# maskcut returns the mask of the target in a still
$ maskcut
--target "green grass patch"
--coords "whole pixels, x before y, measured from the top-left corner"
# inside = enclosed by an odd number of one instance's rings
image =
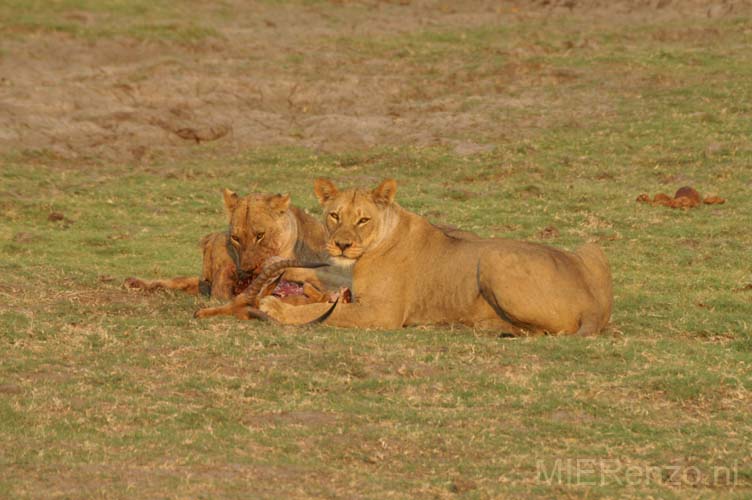
[[[385,147],[329,153],[300,147],[272,147],[230,152],[210,143],[190,148],[191,156],[133,163],[75,163],[42,151],[15,152],[0,158],[0,497],[217,497],[565,497],[747,498],[752,487],[750,406],[752,402],[752,270],[749,257],[752,172],[750,42],[747,23],[737,19],[615,24],[588,23],[573,17],[554,23],[532,18],[502,26],[416,30],[395,37],[323,35],[321,44],[333,44],[352,60],[401,61],[415,71],[415,91],[457,96],[463,113],[485,106],[476,84],[514,98],[521,92],[504,73],[514,71],[552,107],[534,103],[497,110],[500,117],[527,125],[503,138],[489,133],[464,138],[494,145],[483,153],[460,156],[450,147]],[[290,192],[296,205],[318,214],[311,182],[322,175],[344,186],[375,186],[386,176],[399,180],[398,202],[432,220],[491,236],[532,240],[571,249],[589,240],[600,242],[610,260],[616,285],[612,323],[598,338],[499,338],[497,334],[455,327],[426,327],[389,331],[342,330],[323,326],[301,329],[224,318],[198,322],[191,313],[209,301],[176,293],[140,294],[121,289],[124,278],[193,275],[200,271],[199,237],[227,227],[219,190]],[[85,37],[122,35],[181,43],[215,35],[179,2],[7,1],[0,6],[0,31],[21,41],[29,32],[62,31]],[[684,184],[727,199],[727,203],[682,211],[635,203],[638,193],[673,192]],[[316,2],[296,2],[280,8],[341,8]],[[280,60],[295,68],[306,58],[286,53]]]

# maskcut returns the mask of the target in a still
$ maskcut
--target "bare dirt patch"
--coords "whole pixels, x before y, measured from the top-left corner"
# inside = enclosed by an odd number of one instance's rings
[[[82,38],[52,31],[35,31],[5,37],[0,58],[0,152],[41,151],[65,159],[99,159],[126,162],[189,154],[195,144],[216,143],[228,152],[257,146],[292,145],[333,152],[389,145],[447,145],[463,155],[481,153],[522,131],[552,121],[573,119],[558,112],[567,95],[566,87],[585,76],[575,70],[549,67],[533,58],[542,51],[553,50],[537,43],[535,37],[505,46],[479,48],[498,51],[499,66],[462,67],[471,54],[449,53],[424,58],[399,42],[407,36],[491,26],[505,28],[532,17],[555,23],[559,17],[590,18],[595,22],[622,23],[634,19],[734,16],[749,11],[750,1],[594,0],[538,0],[511,2],[325,2],[306,5],[277,5],[261,2],[230,2],[231,17],[198,12],[216,35],[192,42],[114,37]],[[97,22],[99,13],[76,10],[65,15],[86,25]],[[509,118],[510,111],[525,109],[533,102],[547,114]],[[559,84],[566,90],[558,97],[541,94],[540,86]],[[587,50],[590,40],[564,42],[560,50]],[[602,112],[596,99],[583,108],[581,114]],[[713,32],[693,32],[692,37],[713,37]]]
[[[331,413],[309,410],[302,410],[300,411],[289,411],[256,415],[247,415],[242,419],[242,423],[251,427],[257,428],[261,428],[269,426],[285,426],[290,425],[294,426],[317,427],[332,425],[338,422],[338,416]]]
[[[212,494],[220,486],[232,485],[243,490],[245,495],[269,497],[279,494],[281,488],[299,496],[303,494],[301,486],[286,488],[279,484],[300,484],[301,478],[316,479],[315,471],[296,466],[283,467],[263,465],[241,464],[206,465],[182,465],[170,463],[156,463],[148,465],[118,464],[99,465],[93,464],[62,464],[54,466],[33,466],[9,465],[6,470],[10,474],[26,477],[26,482],[15,489],[14,493],[21,496],[37,496],[51,498],[61,498],[83,496],[96,497],[111,488],[118,491],[119,497],[158,497],[164,495],[163,485],[172,483],[177,490],[171,493],[176,496],[201,497]]]

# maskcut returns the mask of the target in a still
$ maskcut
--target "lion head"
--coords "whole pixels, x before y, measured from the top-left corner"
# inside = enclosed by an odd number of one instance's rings
[[[314,191],[324,211],[324,218],[328,234],[326,249],[335,262],[344,265],[351,265],[366,252],[381,243],[392,228],[394,222],[391,209],[397,189],[397,182],[389,178],[372,191],[360,189],[351,189],[340,192],[329,179],[316,179],[314,186]]]
[[[240,198],[235,192],[225,189],[223,193],[225,205],[229,219],[228,244],[228,251],[235,254],[241,270],[258,272],[262,267],[266,259],[273,256],[292,257],[297,229],[293,218],[289,214],[290,202],[290,194],[251,194]]]

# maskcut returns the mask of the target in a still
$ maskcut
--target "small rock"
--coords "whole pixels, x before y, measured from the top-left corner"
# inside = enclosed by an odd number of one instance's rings
[[[32,242],[35,238],[33,234],[28,232],[18,232],[20,233],[16,233],[13,237],[13,241],[17,243],[28,243]]]
[[[553,226],[548,226],[542,230],[538,234],[539,239],[550,239],[558,237],[560,234],[559,230]]]
[[[13,384],[0,384],[0,394],[19,394],[23,392],[22,388],[20,386]]]
[[[541,198],[543,194],[542,189],[537,186],[533,185],[529,185],[517,191],[519,195],[522,199],[533,198]]]
[[[449,488],[451,492],[459,494],[467,492],[472,490],[477,489],[477,484],[472,480],[460,477],[455,477],[452,481]]]
[[[712,156],[722,151],[724,147],[719,143],[715,142],[707,145],[706,150],[705,149],[706,156]]]

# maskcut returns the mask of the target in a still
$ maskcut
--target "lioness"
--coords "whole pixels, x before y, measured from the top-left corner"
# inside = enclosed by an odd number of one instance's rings
[[[301,261],[320,261],[327,258],[325,247],[325,229],[319,221],[291,204],[289,195],[273,194],[255,194],[239,197],[235,192],[225,189],[222,194],[229,221],[228,233],[213,233],[200,240],[203,251],[203,264],[201,277],[180,277],[164,280],[144,280],[129,277],[125,282],[125,287],[152,290],[163,288],[183,290],[197,295],[202,288],[214,298],[227,300],[240,293],[260,271],[269,257],[296,258]],[[291,269],[284,274],[288,281],[298,280],[309,284],[308,291],[324,287],[318,278],[322,273],[314,274],[305,270]],[[336,282],[331,286],[335,287],[347,281],[341,272],[339,276],[326,277]],[[323,298],[317,295],[316,300]]]
[[[394,328],[416,324],[460,323],[514,334],[543,333],[555,334],[574,333],[585,335],[596,334],[609,321],[612,305],[612,283],[609,267],[602,249],[593,244],[586,244],[573,253],[538,244],[505,239],[459,239],[447,235],[423,218],[404,209],[394,202],[397,186],[395,180],[386,180],[374,190],[352,189],[340,192],[330,180],[318,179],[315,183],[315,192],[323,209],[328,235],[326,246],[331,258],[345,265],[352,265],[352,284],[356,302],[337,306],[325,322],[334,326],[371,328]],[[272,297],[265,297],[259,304],[263,312],[284,323],[302,323],[322,314],[327,305],[316,304],[292,306]]]

